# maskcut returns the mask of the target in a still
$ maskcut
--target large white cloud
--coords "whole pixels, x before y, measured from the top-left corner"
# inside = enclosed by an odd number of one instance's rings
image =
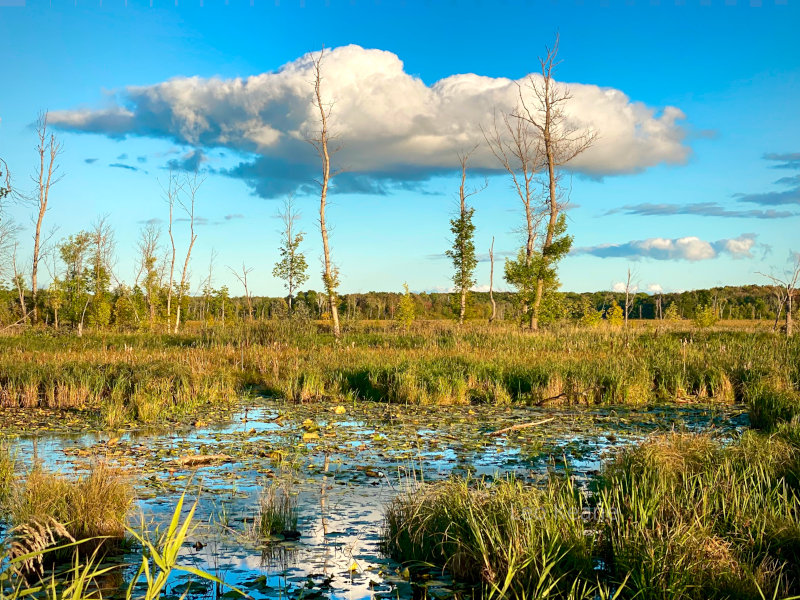
[[[419,180],[457,166],[457,153],[482,140],[480,126],[490,124],[494,110],[509,112],[518,102],[518,81],[467,74],[453,75],[428,86],[420,79],[405,72],[402,60],[390,52],[350,45],[329,51],[323,62],[323,89],[325,100],[334,102],[330,127],[337,132],[342,148],[335,162],[347,171],[346,187],[379,192],[383,181],[405,182]],[[51,122],[64,129],[100,133],[111,137],[140,136],[166,138],[199,148],[224,147],[249,155],[231,174],[248,180],[261,195],[270,196],[310,181],[317,169],[315,152],[304,140],[319,126],[317,109],[311,104],[313,73],[312,54],[308,54],[272,72],[241,79],[180,77],[150,86],[130,86],[113,95],[107,108],[56,111],[51,114]],[[566,110],[571,124],[594,129],[599,136],[595,145],[571,163],[572,170],[596,176],[636,172],[660,163],[681,163],[690,152],[683,143],[682,112],[675,107],[653,108],[632,100],[620,90],[576,83],[568,85],[572,96]],[[491,170],[498,166],[488,148],[482,147],[473,156],[472,166]]]

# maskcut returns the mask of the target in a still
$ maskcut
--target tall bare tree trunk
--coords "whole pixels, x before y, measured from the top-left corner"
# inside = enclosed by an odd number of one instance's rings
[[[467,156],[463,156],[461,162],[462,169],[461,180],[459,190],[460,212],[462,222],[467,214],[465,190],[466,166]],[[460,294],[460,302],[459,325],[463,325],[466,311],[466,302],[468,290],[466,285],[461,284]],[[460,249],[462,260],[466,252],[465,245],[465,241],[462,236]]]
[[[541,166],[540,145],[532,125],[528,120],[518,117],[511,121],[508,115],[503,116],[504,132],[498,127],[496,113],[492,130],[488,133],[483,130],[484,138],[492,152],[511,177],[514,188],[523,204],[525,217],[525,266],[529,268],[534,256],[539,226],[544,216],[544,212],[535,208],[533,202],[533,187],[535,174]],[[523,299],[521,308],[523,314],[528,314],[530,309],[527,299]],[[521,107],[517,107],[516,113],[521,113]]]
[[[197,237],[195,230],[195,212],[196,194],[204,179],[198,180],[198,173],[195,171],[193,178],[186,177],[186,190],[189,197],[189,202],[188,206],[182,201],[180,201],[182,207],[188,215],[190,224],[190,243],[188,247],[182,271],[180,286],[178,291],[177,304],[175,312],[175,320],[173,333],[177,334],[180,326],[181,316],[182,301],[184,297],[188,283],[189,264],[192,250]]]
[[[42,244],[42,225],[48,205],[50,188],[61,178],[52,179],[58,168],[55,161],[63,148],[61,143],[56,140],[54,134],[47,135],[48,112],[39,113],[36,129],[39,142],[37,149],[39,156],[39,165],[37,169],[37,191],[36,206],[38,213],[35,227],[31,277],[32,299],[33,322],[38,321],[38,307],[37,303],[38,283],[38,269],[41,256]]]
[[[495,320],[496,316],[496,303],[493,296],[493,281],[494,263],[494,259],[493,248],[495,239],[493,235],[492,241],[489,252],[490,264],[490,277],[489,294],[490,300],[492,307],[492,311],[489,319],[489,323],[491,323]]]
[[[559,43],[557,36],[553,48],[547,48],[545,57],[539,59],[541,70],[541,82],[529,77],[529,86],[534,95],[535,106],[528,106],[520,88],[520,102],[522,110],[517,112],[515,116],[528,122],[540,133],[540,150],[539,155],[543,157],[547,171],[547,183],[548,191],[546,207],[549,214],[545,238],[541,250],[541,258],[530,324],[532,330],[538,329],[539,315],[546,276],[553,260],[551,253],[562,207],[559,201],[559,176],[557,170],[588,148],[594,142],[596,135],[590,131],[582,131],[571,128],[567,123],[563,107],[571,98],[569,91],[556,83],[554,79]]]
[[[339,340],[341,336],[339,322],[337,293],[338,281],[338,275],[331,261],[327,226],[325,215],[327,196],[331,175],[331,164],[328,146],[329,136],[327,119],[331,108],[326,109],[321,96],[321,64],[324,53],[324,48],[314,61],[315,77],[315,92],[316,104],[320,113],[321,128],[318,137],[311,141],[316,147],[322,162],[322,172],[320,204],[320,227],[323,246],[323,282],[325,287],[333,328],[334,337]]]
[[[165,192],[169,210],[168,233],[171,245],[171,256],[167,295],[166,318],[168,332],[170,328],[172,311],[171,308],[174,284],[174,274],[176,258],[176,249],[173,232],[173,218],[174,206],[179,193],[179,187],[176,175],[170,170],[166,191]],[[152,323],[152,318],[156,315],[151,315],[151,325]]]

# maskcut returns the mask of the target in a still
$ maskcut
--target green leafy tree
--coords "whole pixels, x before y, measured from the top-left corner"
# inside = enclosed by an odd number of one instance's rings
[[[402,326],[407,331],[415,319],[415,307],[413,298],[409,290],[407,283],[403,283],[404,292],[400,299],[399,305],[396,314],[396,319]]]
[[[523,306],[530,306],[531,310],[527,313],[530,329],[537,329],[541,318],[542,298],[547,294],[555,293],[559,286],[557,275],[557,264],[570,250],[572,243],[572,237],[566,234],[566,216],[562,213],[558,218],[553,233],[553,239],[543,252],[535,252],[529,257],[525,248],[521,248],[514,260],[506,259],[505,266],[505,280],[516,289]]]
[[[73,326],[77,326],[79,335],[82,335],[84,321],[89,303],[91,299],[90,290],[91,273],[87,266],[89,250],[92,242],[89,232],[81,232],[64,239],[58,248],[61,259],[65,266],[65,270],[63,282],[64,298],[64,314]]]
[[[89,324],[95,327],[105,327],[110,323],[112,307],[110,290],[111,274],[111,265],[113,250],[113,233],[106,217],[101,217],[90,234],[91,238],[89,282],[89,289],[92,294],[88,309],[88,318]]]
[[[619,306],[615,300],[612,300],[611,304],[606,310],[606,319],[611,326],[616,328],[622,326],[624,322],[624,313],[623,308]]]
[[[693,321],[696,326],[701,329],[705,329],[710,327],[717,323],[718,319],[712,306],[708,305],[697,307]]]
[[[475,227],[473,222],[474,208],[467,205],[467,198],[481,190],[475,189],[468,193],[465,188],[467,164],[470,153],[459,155],[461,167],[461,180],[459,190],[459,213],[450,221],[453,238],[452,248],[444,253],[452,260],[454,269],[453,280],[456,290],[459,295],[459,324],[463,324],[466,312],[467,298],[469,291],[475,284],[474,272],[477,265],[477,259],[475,253],[474,235]]]
[[[681,320],[681,318],[678,306],[674,301],[668,306],[664,312],[664,320],[672,321],[676,321]]]
[[[581,130],[570,123],[567,109],[571,96],[567,88],[555,81],[555,70],[560,61],[557,59],[559,40],[556,36],[555,44],[547,49],[545,56],[539,58],[541,69],[539,77],[529,76],[526,89],[520,90],[520,106],[515,112],[514,116],[527,122],[538,134],[538,144],[537,153],[541,160],[546,176],[547,195],[544,208],[546,227],[541,247],[541,256],[530,323],[531,329],[537,329],[541,302],[549,281],[553,279],[558,262],[568,252],[573,239],[565,234],[566,226],[563,213],[564,203],[560,185],[561,169],[572,160],[591,146],[597,136],[592,130]]]
[[[581,302],[581,308],[580,323],[585,326],[595,328],[601,324],[603,315],[601,311],[597,310],[590,300],[587,298],[583,298]]]
[[[304,231],[297,231],[296,224],[300,217],[300,213],[294,210],[293,199],[291,195],[284,203],[284,210],[279,214],[284,226],[281,233],[280,260],[275,264],[272,275],[285,281],[284,285],[288,292],[288,313],[291,318],[293,306],[293,297],[296,290],[309,279],[306,273],[307,264],[304,254],[299,251],[299,247],[304,238]]]

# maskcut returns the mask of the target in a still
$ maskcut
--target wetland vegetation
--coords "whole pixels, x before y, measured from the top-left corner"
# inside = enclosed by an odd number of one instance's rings
[[[1,338],[2,448],[0,455],[0,513],[5,526],[4,595],[19,596],[26,587],[12,574],[25,542],[35,555],[51,546],[67,546],[39,565],[61,569],[60,584],[46,594],[148,595],[145,581],[124,592],[144,558],[157,569],[158,538],[169,529],[174,507],[186,492],[197,499],[193,528],[185,530],[173,563],[192,572],[170,570],[158,587],[168,595],[180,595],[192,577],[189,595],[270,598],[395,596],[561,598],[785,598],[800,593],[800,512],[799,342],[753,326],[724,323],[702,329],[691,323],[632,323],[629,328],[564,326],[529,334],[512,327],[418,321],[407,328],[379,321],[346,326],[339,342],[320,324],[287,321],[221,328],[188,327],[180,334],[131,334],[87,331],[80,337],[34,330]],[[114,591],[78,578],[107,569],[118,572]],[[83,545],[71,570],[72,540],[102,539]]]

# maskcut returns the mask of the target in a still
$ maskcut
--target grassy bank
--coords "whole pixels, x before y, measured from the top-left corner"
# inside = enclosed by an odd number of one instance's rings
[[[512,479],[491,483],[456,480],[425,486],[395,500],[387,512],[386,547],[394,557],[409,564],[428,563],[449,569],[456,577],[482,584],[487,590],[523,598],[594,597],[616,589],[622,598],[757,598],[800,594],[800,487],[800,450],[780,437],[749,432],[737,443],[725,448],[705,435],[672,435],[654,438],[640,447],[627,449],[610,462],[588,492],[576,489],[567,478],[553,478],[542,488],[527,487]]]
[[[725,329],[698,331],[683,323],[672,329],[639,327],[626,332],[603,329],[559,329],[532,335],[515,328],[458,327],[445,323],[421,324],[406,333],[390,324],[365,324],[348,332],[338,345],[324,329],[311,325],[292,327],[281,322],[222,329],[204,329],[178,336],[149,334],[68,336],[33,332],[0,338],[0,406],[68,408],[99,412],[111,427],[132,420],[145,422],[189,414],[202,406],[225,403],[250,390],[300,402],[320,400],[353,401],[364,399],[420,404],[498,403],[517,402],[544,405],[563,403],[603,404],[693,400],[752,403],[754,419],[763,425],[800,409],[797,392],[800,381],[800,340],[786,340],[770,333]]]

